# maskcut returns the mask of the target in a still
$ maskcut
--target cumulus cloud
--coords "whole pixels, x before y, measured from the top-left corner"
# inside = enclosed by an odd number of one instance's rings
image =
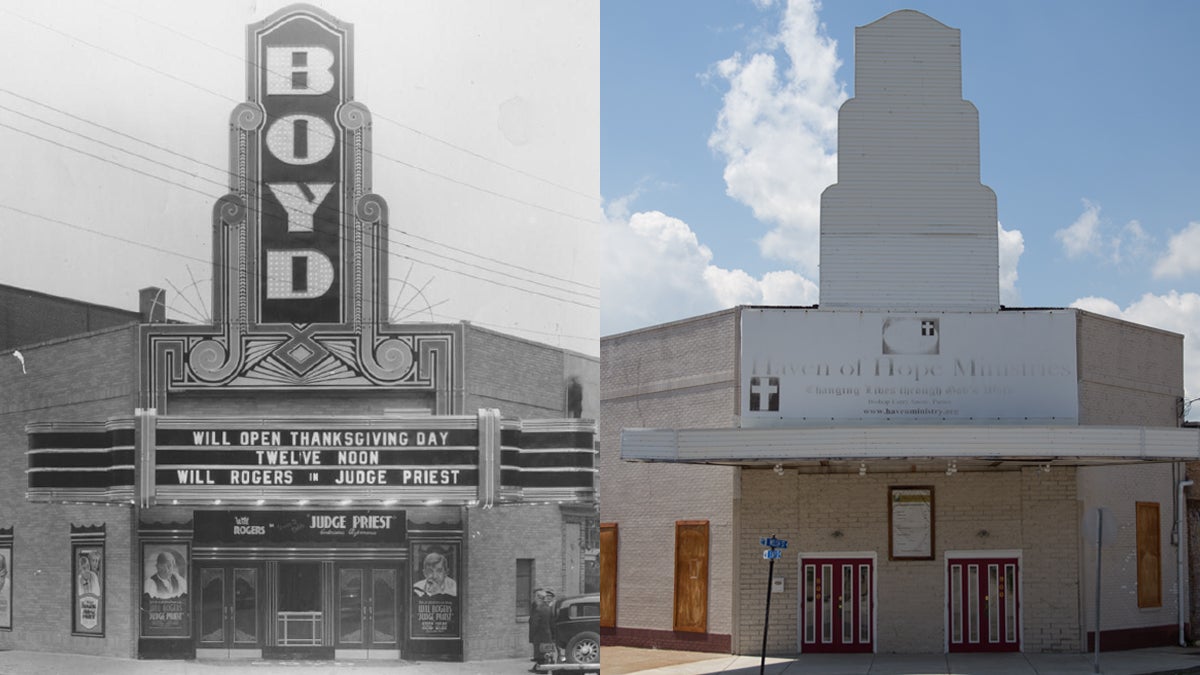
[[[1171,236],[1168,243],[1168,251],[1154,264],[1153,273],[1156,278],[1173,277],[1181,277],[1190,273],[1200,272],[1200,222],[1191,222],[1184,230]]]
[[[1184,383],[1187,399],[1200,397],[1200,294],[1189,292],[1182,293],[1172,291],[1163,295],[1147,293],[1124,309],[1109,299],[1098,297],[1086,297],[1075,301],[1071,306],[1106,315],[1184,334]],[[1200,417],[1200,406],[1193,404],[1191,418]]]
[[[1020,301],[1020,294],[1016,286],[1018,275],[1017,270],[1020,258],[1024,251],[1024,241],[1022,232],[1018,230],[1007,230],[998,222],[999,252],[999,277],[1000,299],[1001,303],[1007,305],[1018,305]]]
[[[829,38],[817,17],[817,2],[793,0],[784,9],[778,32],[766,42],[765,51],[744,55],[736,54],[714,65],[714,73],[730,85],[708,145],[727,161],[724,176],[728,195],[750,207],[759,220],[775,225],[759,242],[763,256],[798,265],[801,272],[813,278],[817,274],[820,193],[836,180],[836,133],[838,108],[847,97],[844,84],[835,77],[842,62],[837,58],[837,42]]]
[[[1071,225],[1055,232],[1055,238],[1061,242],[1065,252],[1069,258],[1077,258],[1086,253],[1097,253],[1101,247],[1098,234],[1100,206],[1084,199],[1084,211]]]
[[[1072,224],[1055,232],[1055,238],[1059,240],[1067,257],[1073,259],[1088,255],[1115,265],[1129,264],[1135,266],[1149,259],[1154,241],[1137,220],[1131,220],[1119,228],[1102,218],[1100,205],[1087,199],[1083,199],[1084,210]]]
[[[602,291],[601,332],[611,334],[743,304],[813,304],[817,302],[817,286],[793,271],[770,272],[757,279],[741,269],[725,269],[712,264],[713,255],[684,221],[657,211],[636,212],[626,218],[613,216],[628,208],[629,199],[607,209],[610,215],[603,224]]]

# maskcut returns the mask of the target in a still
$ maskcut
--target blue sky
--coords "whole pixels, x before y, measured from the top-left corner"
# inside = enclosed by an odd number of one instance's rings
[[[601,192],[608,213],[603,236],[601,333],[610,334],[743,303],[806,304],[817,302],[816,229],[819,193],[836,178],[836,107],[854,92],[853,30],[899,9],[916,9],[962,32],[963,96],[980,111],[981,179],[997,193],[1001,236],[1001,301],[1010,306],[1078,306],[1185,334],[1186,384],[1190,397],[1200,396],[1200,130],[1200,44],[1192,33],[1200,21],[1200,3],[875,1],[811,3],[758,0],[605,0],[601,5]]]

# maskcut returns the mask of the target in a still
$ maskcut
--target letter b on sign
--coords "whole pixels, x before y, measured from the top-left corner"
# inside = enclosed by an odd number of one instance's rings
[[[334,87],[334,77],[332,71],[335,55],[325,47],[267,47],[267,95],[289,94],[294,95],[320,95],[328,92]]]

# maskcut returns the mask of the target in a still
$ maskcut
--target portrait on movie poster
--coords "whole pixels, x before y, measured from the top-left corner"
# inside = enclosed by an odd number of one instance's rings
[[[12,583],[11,579],[12,559],[12,547],[0,547],[0,629],[12,629]]]
[[[73,632],[78,634],[93,635],[104,635],[104,606],[103,583],[104,545],[90,544],[75,544],[73,548],[73,581],[74,589],[72,594],[74,606],[73,619]]]
[[[190,617],[188,587],[188,545],[184,543],[159,543],[147,542],[142,544],[142,577],[143,581],[141,630],[144,637],[190,637]]]
[[[459,552],[457,543],[414,543],[412,547],[412,589],[413,593],[412,612],[412,637],[421,638],[460,637],[459,601],[457,587]]]

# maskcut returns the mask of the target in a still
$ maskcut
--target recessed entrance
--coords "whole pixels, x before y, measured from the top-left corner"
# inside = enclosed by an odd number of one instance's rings
[[[262,565],[249,564],[220,565],[201,564],[198,568],[199,589],[195,611],[197,630],[197,650],[199,654],[230,658],[261,656],[261,585],[263,577]]]
[[[337,584],[337,609],[336,646],[339,654],[369,658],[399,658],[399,619],[401,615],[398,590],[399,570],[394,567],[366,564],[341,565],[336,570]]]

